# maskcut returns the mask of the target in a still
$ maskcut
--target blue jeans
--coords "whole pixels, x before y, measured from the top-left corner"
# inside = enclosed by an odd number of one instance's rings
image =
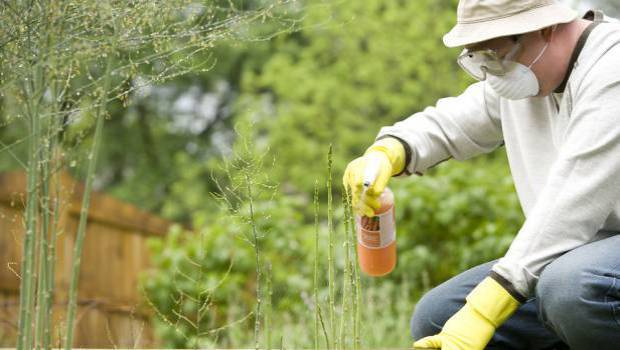
[[[573,349],[594,350],[620,349],[620,235],[615,235],[598,241],[586,244],[563,255],[548,265],[543,271],[539,278],[534,296],[525,303],[502,325],[498,328],[486,349]],[[452,278],[426,293],[416,305],[411,322],[411,333],[415,340],[440,332],[444,323],[463,306],[467,294],[486,277],[495,261],[491,261],[468,270]]]

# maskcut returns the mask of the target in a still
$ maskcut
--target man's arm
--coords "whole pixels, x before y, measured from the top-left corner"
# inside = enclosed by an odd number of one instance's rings
[[[512,243],[507,253],[493,268],[492,274],[507,290],[525,297],[532,295],[538,278],[545,266],[563,254],[592,240],[611,213],[620,204],[620,71],[616,63],[620,55],[620,47],[616,47],[601,59],[578,86],[570,87],[576,91],[564,98],[572,98],[573,108],[559,153],[558,160],[553,164],[547,181],[534,207],[530,212],[525,223]]]
[[[382,128],[377,139],[389,136],[399,139],[411,155],[404,172],[409,175],[413,173],[423,174],[428,168],[450,158],[461,160],[466,159],[478,154],[490,152],[502,144],[503,138],[499,116],[497,96],[483,81],[472,85],[463,92],[460,96],[440,99],[435,107],[429,107],[392,126]]]

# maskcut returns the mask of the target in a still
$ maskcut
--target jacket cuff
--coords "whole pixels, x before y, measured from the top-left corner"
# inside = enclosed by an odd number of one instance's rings
[[[404,174],[409,175],[412,173],[408,171],[408,167],[411,161],[412,157],[412,150],[408,143],[402,139],[396,136],[390,135],[383,135],[381,136],[376,138],[375,142],[376,141],[387,138],[391,138],[395,139],[401,143],[405,151],[405,159],[404,166],[401,172],[397,173],[392,176],[395,177],[400,176]]]
[[[492,270],[489,274],[489,277],[496,281],[499,284],[514,298],[521,303],[525,303],[527,300],[527,298],[517,291],[517,289],[505,278],[496,272]]]

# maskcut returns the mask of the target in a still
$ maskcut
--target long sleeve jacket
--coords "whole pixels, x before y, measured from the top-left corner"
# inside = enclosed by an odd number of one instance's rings
[[[463,160],[479,154],[490,152],[504,143],[516,189],[526,220],[511,244],[509,250],[492,268],[491,276],[504,285],[509,292],[522,302],[532,295],[538,278],[545,266],[563,254],[584,244],[603,238],[620,231],[620,22],[604,22],[594,28],[579,55],[562,94],[518,100],[508,100],[499,96],[484,82],[474,83],[459,96],[440,99],[434,107],[429,107],[392,126],[382,128],[377,138],[388,135],[400,139],[411,154],[410,161],[406,166],[405,174],[421,174],[434,165],[451,158]]]

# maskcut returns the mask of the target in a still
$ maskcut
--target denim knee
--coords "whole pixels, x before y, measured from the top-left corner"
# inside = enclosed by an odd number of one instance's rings
[[[579,282],[577,278],[578,273],[570,266],[559,264],[549,264],[541,274],[537,284],[535,293],[538,300],[538,316],[543,325],[555,332],[558,324],[563,322],[565,317],[572,308],[576,307],[575,303],[579,303],[579,299],[578,290]]]
[[[411,334],[414,340],[418,340],[422,338],[436,334],[441,331],[441,325],[436,322],[441,309],[439,306],[442,302],[440,294],[436,292],[436,289],[432,289],[423,296],[417,303],[412,316],[410,325],[411,327]]]
[[[420,299],[416,305],[411,321],[411,335],[416,340],[439,333],[446,321],[456,313],[465,303],[465,297],[475,286],[487,276],[491,268],[498,260],[494,260],[474,267],[455,276],[439,285],[428,292]]]
[[[541,322],[565,342],[572,346],[593,336],[592,329],[599,320],[601,315],[597,315],[597,304],[601,304],[609,287],[605,280],[605,276],[601,276],[598,272],[587,266],[578,266],[574,264],[560,263],[552,263],[541,273],[536,289],[536,296],[538,300],[538,315]]]
[[[454,305],[454,299],[446,288],[439,286],[426,293],[418,302],[415,307],[413,315],[411,319],[411,336],[416,340],[439,333],[447,320],[459,309],[461,305]]]

